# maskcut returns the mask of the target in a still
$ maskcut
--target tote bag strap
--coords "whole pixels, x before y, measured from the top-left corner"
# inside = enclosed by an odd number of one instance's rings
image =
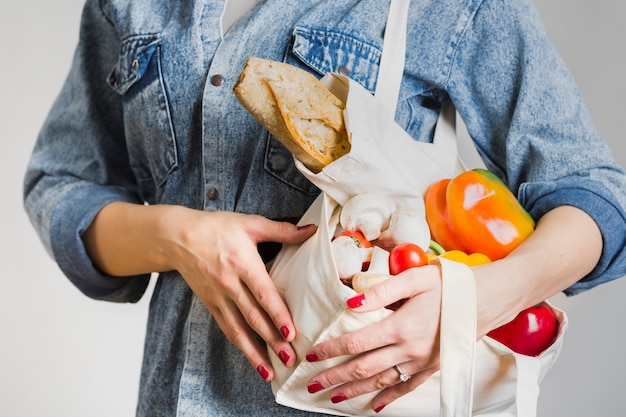
[[[389,114],[393,117],[396,111],[404,68],[406,53],[406,33],[408,13],[410,0],[391,0],[383,44],[383,48],[377,80],[375,95],[376,99],[388,110]],[[457,121],[458,117],[453,103],[444,103],[439,116],[433,142],[439,146],[455,153],[460,153],[462,161],[470,168],[484,168],[484,164],[466,130],[462,129],[463,135],[459,137],[457,129]],[[465,127],[461,120],[460,127]]]
[[[390,7],[385,30],[382,53],[376,87],[375,97],[388,111],[392,118],[395,114],[398,102],[406,54],[406,30],[410,0],[391,0]],[[443,147],[453,152],[457,152],[456,131],[456,113],[454,107],[451,103],[445,103],[442,107],[435,132],[434,142]]]
[[[404,68],[406,48],[406,32],[408,11],[410,0],[391,0],[391,2],[384,36],[383,47],[376,87],[375,96],[387,109],[392,117],[395,113],[400,90],[401,81]]]
[[[440,363],[441,417],[466,417],[472,415],[475,360],[476,350],[476,294],[473,274],[468,266],[441,258],[440,263],[442,270],[442,290],[440,336]]]
[[[391,0],[385,31],[382,53],[376,87],[375,97],[388,111],[392,118],[395,114],[398,102],[406,54],[406,30],[410,0]],[[456,113],[453,104],[444,104],[440,113],[435,133],[434,142],[451,152],[457,152],[456,126]]]

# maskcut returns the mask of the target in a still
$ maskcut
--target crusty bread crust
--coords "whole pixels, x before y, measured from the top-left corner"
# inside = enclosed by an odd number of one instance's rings
[[[267,129],[300,161],[310,170],[316,173],[333,161],[346,154],[350,149],[350,144],[343,120],[343,111],[346,106],[312,75],[303,70],[289,64],[252,57],[247,60],[245,67],[233,89],[234,93],[246,110]]]

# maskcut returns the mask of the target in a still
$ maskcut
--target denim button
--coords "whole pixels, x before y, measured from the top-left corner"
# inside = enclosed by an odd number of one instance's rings
[[[213,86],[221,86],[224,82],[224,78],[222,75],[216,74],[211,77],[210,81]]]
[[[338,73],[345,76],[349,76],[350,72],[350,70],[345,66],[339,66],[338,69]]]
[[[211,188],[207,193],[207,198],[212,201],[217,200],[219,196],[219,193],[216,188]]]

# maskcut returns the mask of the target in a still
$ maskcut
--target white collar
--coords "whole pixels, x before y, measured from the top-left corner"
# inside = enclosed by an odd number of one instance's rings
[[[255,5],[257,0],[226,0],[225,3],[221,21],[222,27],[222,33],[225,35],[235,22],[247,12]]]

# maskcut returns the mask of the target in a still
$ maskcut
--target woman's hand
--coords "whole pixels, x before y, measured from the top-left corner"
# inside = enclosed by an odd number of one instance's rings
[[[299,228],[289,223],[271,221],[261,216],[224,212],[206,212],[178,206],[141,206],[123,203],[112,203],[101,211],[83,237],[88,251],[96,264],[107,274],[118,276],[173,270],[179,271],[190,287],[211,313],[228,339],[240,349],[264,380],[271,380],[274,374],[267,353],[266,346],[258,341],[258,334],[288,367],[295,363],[295,352],[289,343],[295,336],[295,328],[288,309],[277,291],[257,250],[257,244],[264,242],[299,243],[310,237],[317,229],[313,226]]]
[[[307,354],[307,361],[318,361],[345,355],[358,355],[349,361],[326,370],[309,381],[308,389],[311,394],[327,388],[334,387],[330,393],[331,402],[338,402],[367,393],[384,389],[373,399],[372,408],[377,412],[396,399],[413,390],[439,369],[439,335],[441,288],[441,273],[438,265],[410,269],[367,290],[348,300],[348,306],[358,312],[374,311],[402,299],[406,299],[400,308],[382,321],[315,346]],[[404,382],[400,379],[400,374],[395,365],[411,378]]]
[[[274,375],[268,358],[265,344],[260,344],[255,334],[259,335],[287,367],[295,363],[296,355],[289,343],[295,335],[295,328],[288,309],[278,293],[257,250],[257,244],[263,242],[297,243],[305,240],[315,231],[315,227],[300,229],[289,223],[271,221],[260,216],[221,212],[210,213],[195,212],[182,219],[176,228],[185,231],[177,240],[176,269],[180,272],[191,288],[211,313],[228,339],[240,349],[263,378],[269,381]]]
[[[377,285],[349,300],[348,306],[359,312],[371,311],[393,303],[404,298],[408,298],[401,308],[382,321],[312,347],[307,354],[307,360],[316,361],[346,355],[356,355],[353,359],[318,374],[309,381],[309,392],[332,388],[330,395],[331,401],[338,402],[366,393],[383,389],[373,400],[372,407],[377,412],[394,400],[413,390],[439,369],[439,336],[441,289],[441,273],[436,265],[410,269]],[[602,236],[595,222],[582,210],[569,206],[560,206],[546,213],[537,224],[536,229],[529,238],[504,259],[472,268],[476,284],[477,310],[477,338],[511,320],[522,310],[546,300],[589,274],[598,262],[602,251]],[[396,365],[411,378],[402,383]]]

